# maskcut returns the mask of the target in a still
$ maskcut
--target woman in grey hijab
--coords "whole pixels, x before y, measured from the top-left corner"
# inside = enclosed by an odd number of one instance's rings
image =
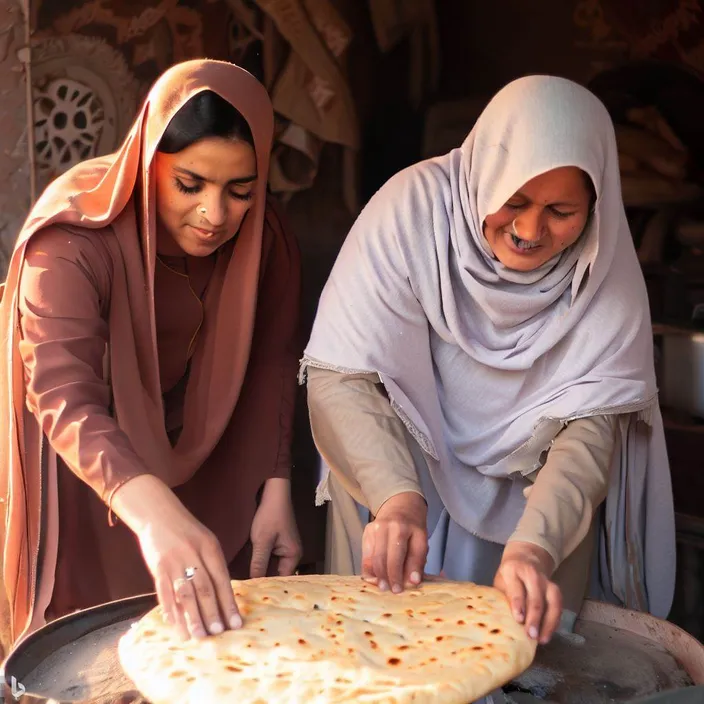
[[[585,88],[561,78],[535,75],[512,82],[493,98],[460,148],[394,175],[368,203],[349,234],[325,288],[300,373],[307,382],[312,427],[320,453],[332,472],[319,486],[319,499],[333,498],[332,571],[357,572],[394,593],[420,582],[424,572],[495,585],[507,594],[515,614],[532,637],[547,643],[565,610],[573,618],[586,594],[665,617],[672,603],[675,568],[674,514],[668,463],[657,396],[648,299],[623,207],[614,129],[604,105]],[[354,502],[367,507],[374,519],[365,526],[354,509]]]

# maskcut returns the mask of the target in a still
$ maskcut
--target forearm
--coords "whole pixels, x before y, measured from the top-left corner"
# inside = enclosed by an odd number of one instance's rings
[[[596,510],[606,496],[614,444],[617,418],[612,416],[598,416],[573,421],[555,439],[545,464],[537,474],[534,485],[530,489],[525,510],[509,542],[521,542],[534,544],[544,549],[552,558],[556,567],[573,552],[587,536]]]
[[[423,495],[403,423],[393,410],[375,375],[346,375],[331,371],[308,368],[308,395],[311,426],[316,444],[322,456],[348,492],[360,503],[367,506],[374,515],[390,497],[406,492],[412,492]]]

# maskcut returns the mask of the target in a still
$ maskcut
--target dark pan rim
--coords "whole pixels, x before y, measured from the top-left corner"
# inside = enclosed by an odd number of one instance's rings
[[[149,593],[117,600],[65,615],[43,626],[24,638],[13,647],[2,665],[5,700],[10,702],[14,700],[11,694],[12,678],[21,683],[36,667],[57,650],[78,640],[86,635],[119,622],[141,617],[157,605],[156,593]],[[28,689],[20,701],[47,701],[45,697],[31,692]]]

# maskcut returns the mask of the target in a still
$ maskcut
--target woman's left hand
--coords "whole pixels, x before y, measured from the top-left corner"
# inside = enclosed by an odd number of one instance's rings
[[[494,578],[494,586],[504,593],[507,597],[516,621],[525,625],[529,637],[543,644],[548,643],[559,624],[562,611],[562,597],[559,587],[548,579],[554,568],[554,560],[547,551],[540,547],[531,543],[519,542],[509,542],[505,547],[501,563]]]
[[[252,578],[266,576],[271,555],[279,557],[278,573],[282,576],[292,575],[302,556],[302,546],[295,519],[290,491],[290,480],[281,478],[271,478],[265,484],[261,501],[253,520],[250,535],[253,547],[250,574]]]

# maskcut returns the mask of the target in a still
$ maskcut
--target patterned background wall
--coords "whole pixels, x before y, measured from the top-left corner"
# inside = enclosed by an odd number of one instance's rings
[[[310,188],[315,181],[324,144],[338,144],[349,157],[360,148],[360,111],[371,101],[374,65],[407,37],[410,41],[409,105],[417,106],[424,100],[489,92],[516,75],[535,70],[549,70],[581,80],[624,58],[655,58],[679,63],[704,76],[704,18],[700,0],[544,0],[540,18],[523,0],[488,3],[483,0],[435,3],[431,0],[369,0],[365,3],[337,0],[33,0],[26,18],[19,0],[0,0],[0,162],[0,271],[4,272],[5,258],[30,203],[48,181],[81,159],[111,151],[126,132],[142,98],[155,78],[173,62],[204,56],[235,61],[252,71],[269,87],[277,114],[277,139],[270,177],[271,188],[287,197]],[[343,160],[340,174],[346,206],[353,212],[358,205],[354,158]],[[33,94],[28,112],[25,70],[28,21],[32,28],[30,74]],[[349,79],[349,55],[366,56],[365,69]]]

